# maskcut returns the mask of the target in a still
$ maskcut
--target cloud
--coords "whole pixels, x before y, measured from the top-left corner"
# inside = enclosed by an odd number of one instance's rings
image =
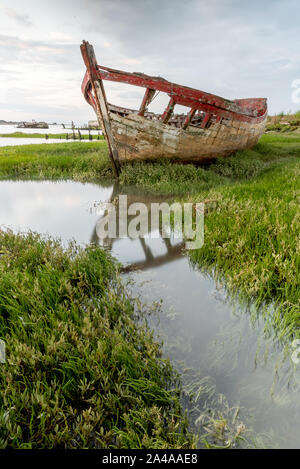
[[[6,15],[13,19],[21,25],[26,27],[30,27],[34,26],[32,21],[30,19],[29,15],[28,15],[17,10],[12,8],[5,8],[5,11]]]
[[[172,81],[208,91],[231,99],[239,97],[268,97],[271,113],[292,108],[291,93],[291,84],[293,80],[300,78],[299,29],[298,21],[300,9],[299,0],[252,0],[246,3],[239,0],[146,0],[73,0],[71,10],[69,0],[39,0],[40,9],[35,9],[33,0],[15,0],[16,9],[6,8],[6,15],[0,16],[0,85],[5,88],[13,109],[23,109],[44,113],[44,118],[54,120],[55,105],[60,116],[64,111],[67,119],[76,119],[75,108],[81,121],[93,117],[93,112],[81,97],[80,84],[85,71],[79,48],[82,38],[90,41],[94,46],[97,57],[101,64],[134,72],[138,71],[154,75],[160,75]],[[105,82],[108,98],[112,103],[133,107],[138,107],[144,90],[115,83]],[[152,105],[156,106],[161,97],[162,93]],[[18,27],[13,30],[14,22],[18,22]],[[14,95],[13,89],[19,90]]]
[[[7,65],[10,64],[31,63],[32,66],[39,64],[42,64],[47,67],[52,64],[60,64],[64,69],[74,65],[80,63],[80,58],[79,45],[74,43],[63,43],[52,41],[50,42],[37,40],[23,39],[17,36],[13,36],[0,34],[0,62]]]
[[[254,0],[247,2],[236,0],[173,0],[169,2],[158,0],[101,0],[86,0],[87,9],[90,13],[89,30],[98,55],[97,35],[107,38],[118,52],[119,56],[112,54],[107,65],[122,68],[123,62],[129,71],[136,71],[137,67],[132,60],[141,61],[140,70],[153,75],[159,74],[170,80],[215,93],[230,98],[264,96],[269,98],[272,111],[290,106],[289,90],[291,81],[300,75],[300,58],[298,45],[299,25],[298,18],[300,6],[298,0],[288,0],[284,3],[279,0]],[[114,58],[120,62],[111,63]]]
[[[26,118],[28,120],[32,119],[53,121],[60,120],[83,122],[93,117],[93,111],[86,105],[81,92],[81,83],[85,70],[81,57],[78,43],[62,43],[58,41],[44,41],[28,39],[24,40],[19,37],[0,34],[0,63],[5,65],[0,67],[1,111],[0,119],[8,119],[17,120]],[[6,110],[2,104],[6,104]],[[9,113],[7,109],[9,104]]]

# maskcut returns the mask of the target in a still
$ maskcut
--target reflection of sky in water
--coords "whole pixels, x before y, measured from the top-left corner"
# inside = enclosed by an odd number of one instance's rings
[[[256,311],[246,311],[225,301],[224,292],[209,278],[191,268],[187,258],[176,252],[172,258],[172,247],[179,243],[172,239],[170,247],[162,240],[148,237],[143,241],[126,239],[114,240],[111,244],[112,253],[123,263],[135,263],[149,258],[148,269],[129,274],[136,282],[131,287],[134,295],[139,295],[142,301],[149,303],[163,299],[163,305],[158,324],[153,318],[154,327],[164,341],[165,354],[169,356],[179,369],[191,369],[202,376],[208,376],[218,393],[225,396],[230,405],[241,405],[240,418],[251,415],[255,431],[266,432],[284,447],[299,447],[300,409],[298,386],[289,366],[289,361],[285,360],[280,346],[272,338],[266,339],[263,334],[264,321],[255,315]],[[97,240],[95,236],[100,202],[109,200],[114,192],[112,187],[104,187],[94,184],[84,184],[72,182],[16,182],[2,181],[0,185],[0,225],[23,231],[29,229],[66,240],[74,239],[83,244]],[[151,259],[163,258],[163,262],[154,268]],[[137,196],[142,202],[142,194]]]
[[[218,290],[212,280],[191,269],[186,259],[181,259],[168,266],[163,266],[158,269],[134,274],[135,283],[132,292],[147,302],[163,300],[163,308],[155,328],[164,342],[165,355],[170,356],[180,371],[190,368],[201,376],[209,376],[218,393],[225,396],[231,405],[241,405],[240,415],[243,421],[245,413],[257,432],[267,432],[283,445],[300,446],[298,441],[300,414],[299,391],[296,383],[293,384],[292,373],[278,346],[277,351],[272,338],[266,339],[263,334],[264,322],[258,319],[252,326],[249,320],[249,313],[224,301],[224,291]],[[278,378],[274,373],[278,367]]]
[[[30,229],[43,234],[50,234],[56,237],[60,237],[64,240],[75,239],[81,243],[89,243],[97,220],[99,217],[92,208],[97,201],[109,199],[112,191],[112,187],[102,188],[97,185],[59,182],[15,182],[1,181],[0,186],[0,225],[23,231]]]

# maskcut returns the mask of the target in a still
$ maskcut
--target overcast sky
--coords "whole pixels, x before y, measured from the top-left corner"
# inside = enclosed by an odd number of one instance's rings
[[[300,0],[69,0],[0,0],[0,119],[10,120],[39,120],[82,123],[94,118],[93,112],[81,95],[80,86],[85,71],[79,48],[81,42],[84,38],[94,45],[99,63],[116,68],[162,76],[172,81],[194,87],[229,98],[268,97],[269,113],[300,109],[300,103],[294,102],[291,95],[298,83],[300,89]],[[109,101],[115,104],[133,107],[138,107],[144,90],[105,82]],[[157,110],[166,102],[157,100],[152,109]]]

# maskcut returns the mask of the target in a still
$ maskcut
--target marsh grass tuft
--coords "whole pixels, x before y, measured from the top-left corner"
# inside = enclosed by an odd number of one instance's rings
[[[160,345],[154,339],[144,320],[143,312],[138,310],[119,281],[115,261],[101,249],[91,246],[83,250],[72,244],[64,251],[59,241],[44,239],[34,234],[16,235],[11,232],[0,231],[0,338],[6,342],[7,360],[0,368],[1,395],[0,426],[0,448],[180,448],[194,446],[187,431],[185,418],[181,415],[177,378],[168,360],[162,360]]]
[[[107,153],[107,147],[104,141],[96,143],[89,143],[79,144],[81,142],[53,144],[40,144],[0,147],[0,179],[10,179],[14,178],[25,179],[51,179],[55,180],[60,179],[71,179],[84,182],[87,181],[93,182],[104,177],[108,178],[112,177],[112,173]]]

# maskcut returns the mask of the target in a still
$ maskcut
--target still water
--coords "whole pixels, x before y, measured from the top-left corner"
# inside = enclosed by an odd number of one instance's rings
[[[195,393],[193,404],[183,400],[190,413],[191,428],[196,432],[203,432],[203,425],[209,416],[219,417],[218,411],[227,419],[229,426],[236,429],[244,425],[254,432],[247,435],[257,443],[274,447],[300,447],[300,368],[291,364],[290,353],[286,353],[271,332],[266,333],[266,322],[253,306],[247,308],[230,301],[224,290],[200,270],[192,267],[187,256],[182,251],[182,239],[171,239],[169,243],[161,238],[153,239],[149,235],[142,239],[133,240],[126,238],[106,241],[105,245],[120,262],[140,269],[123,275],[132,293],[149,306],[156,302],[160,304],[151,320],[151,325],[163,341],[164,353],[182,374],[184,386]],[[118,197],[119,191],[118,187],[70,182],[22,182],[0,181],[0,227],[8,227],[21,232],[30,230],[60,238],[64,244],[73,239],[83,245],[91,242],[102,244],[96,232],[103,213],[102,203]],[[128,194],[128,203],[158,201],[140,192],[123,189],[123,193]]]

